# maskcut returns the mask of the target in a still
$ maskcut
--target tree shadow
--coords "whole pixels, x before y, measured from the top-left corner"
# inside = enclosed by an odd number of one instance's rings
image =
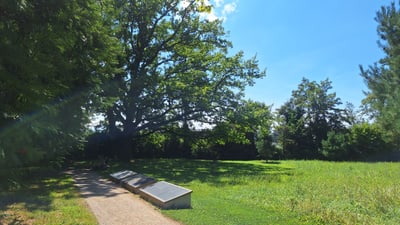
[[[68,199],[74,197],[75,190],[74,183],[69,177],[69,175],[64,173],[54,171],[40,172],[30,174],[29,177],[25,177],[19,181],[20,187],[14,190],[0,191],[0,211],[4,212],[14,207],[19,208],[23,208],[29,211],[39,210],[42,211],[50,211],[54,209],[52,204],[56,194],[58,198],[63,198]]]
[[[280,164],[282,163],[278,161],[274,161],[268,160],[263,162],[266,164]]]
[[[96,197],[103,197],[107,198],[122,194],[128,193],[128,191],[118,192],[117,193],[116,188],[120,187],[120,185],[114,183],[107,179],[101,177],[99,174],[88,169],[81,169],[73,172],[73,176],[75,181],[75,185],[76,185],[80,192],[80,196],[85,198]]]
[[[121,170],[129,169],[160,180],[164,180],[175,183],[182,184],[197,180],[203,183],[215,186],[219,186],[241,184],[245,184],[247,180],[256,179],[260,179],[261,178],[266,181],[274,181],[279,180],[282,175],[286,175],[291,176],[293,172],[291,168],[282,167],[277,164],[262,164],[240,163],[225,161],[193,160],[183,159],[141,159],[128,163],[117,163],[111,166],[107,172],[109,173]],[[236,179],[245,176],[246,180],[241,179]]]

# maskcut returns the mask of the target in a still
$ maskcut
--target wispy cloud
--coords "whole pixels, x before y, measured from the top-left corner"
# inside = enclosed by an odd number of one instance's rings
[[[210,21],[215,21],[213,20],[219,19],[223,21],[227,20],[229,15],[235,12],[237,8],[237,4],[238,0],[234,0],[226,3],[225,2],[224,0],[214,0],[210,1],[206,0],[205,3],[209,5],[213,5],[211,12],[206,13],[202,13],[202,16],[206,19]]]
[[[236,2],[230,2],[232,3],[225,4],[223,8],[222,14],[225,15],[231,14],[231,13],[235,12],[237,4],[236,6]]]

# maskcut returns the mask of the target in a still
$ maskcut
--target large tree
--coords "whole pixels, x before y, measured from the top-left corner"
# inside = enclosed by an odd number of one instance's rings
[[[400,145],[399,139],[400,133],[400,47],[400,12],[393,1],[389,6],[385,6],[377,13],[376,20],[379,24],[377,29],[380,40],[379,45],[385,53],[385,57],[378,62],[366,69],[361,66],[361,76],[364,78],[369,89],[363,102],[372,113],[372,115],[376,120],[376,122],[382,126],[395,144]]]
[[[289,101],[285,103],[282,107],[278,109],[278,119],[280,123],[278,129],[280,137],[280,144],[284,151],[289,157],[300,158],[317,158],[321,157],[322,140],[326,139],[329,131],[341,131],[349,121],[347,121],[345,110],[338,108],[341,103],[340,98],[336,97],[336,93],[331,93],[328,91],[332,88],[330,80],[324,80],[319,83],[303,78],[297,89],[292,92],[292,96]]]
[[[244,60],[242,51],[234,55],[228,51],[232,45],[227,39],[220,20],[210,21],[201,16],[210,9],[203,1],[157,0],[138,1],[128,0],[117,0],[115,7],[118,13],[115,23],[118,28],[117,36],[124,46],[124,54],[118,59],[124,71],[116,75],[112,89],[104,94],[110,98],[115,97],[113,104],[107,108],[105,115],[108,129],[112,137],[122,137],[124,144],[120,146],[124,153],[129,154],[133,136],[147,134],[161,129],[170,124],[178,122],[187,126],[195,121],[206,123],[212,123],[217,120],[223,120],[224,111],[235,107],[236,103],[241,99],[245,86],[252,85],[254,79],[264,76],[264,72],[259,70],[256,59]]]
[[[119,44],[118,40],[111,36],[111,24],[102,11],[107,1],[90,0],[86,1],[62,0],[56,1],[32,0],[28,1],[17,0],[13,1],[0,1],[0,108],[0,162],[1,166],[29,165],[45,159],[48,162],[63,155],[74,147],[81,138],[84,126],[88,122],[87,112],[94,101],[88,101],[98,88],[99,84],[113,74],[113,55]]]

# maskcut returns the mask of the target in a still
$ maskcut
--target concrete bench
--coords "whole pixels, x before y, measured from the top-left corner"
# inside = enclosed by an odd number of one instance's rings
[[[191,208],[191,196],[192,190],[187,189],[177,185],[164,181],[157,182],[156,179],[148,177],[144,175],[128,170],[125,170],[110,174],[111,178],[114,182],[118,183],[128,190],[136,194],[139,194],[142,198],[163,209],[172,209]]]
[[[157,206],[163,209],[172,209],[191,208],[191,196],[192,190],[187,189],[180,186],[169,183],[164,181],[161,181],[144,187],[139,189],[141,197],[152,203]]]
[[[138,173],[128,170],[123,170],[125,171],[121,171],[110,174],[111,179],[115,182],[120,184],[122,180],[128,177],[133,176],[138,174]]]
[[[123,187],[132,192],[136,194],[140,194],[138,189],[154,183],[156,182],[156,179],[140,174],[135,174],[137,175],[130,176],[125,178],[121,180],[122,184]]]

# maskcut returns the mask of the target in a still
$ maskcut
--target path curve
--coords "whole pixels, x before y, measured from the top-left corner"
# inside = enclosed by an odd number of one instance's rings
[[[81,196],[85,199],[89,207],[96,217],[100,225],[177,225],[181,225],[181,224],[161,214],[159,209],[142,199],[137,195],[130,192],[116,184],[108,180],[103,178],[93,171],[87,170],[77,170],[69,172],[74,178],[76,186],[79,188]]]

